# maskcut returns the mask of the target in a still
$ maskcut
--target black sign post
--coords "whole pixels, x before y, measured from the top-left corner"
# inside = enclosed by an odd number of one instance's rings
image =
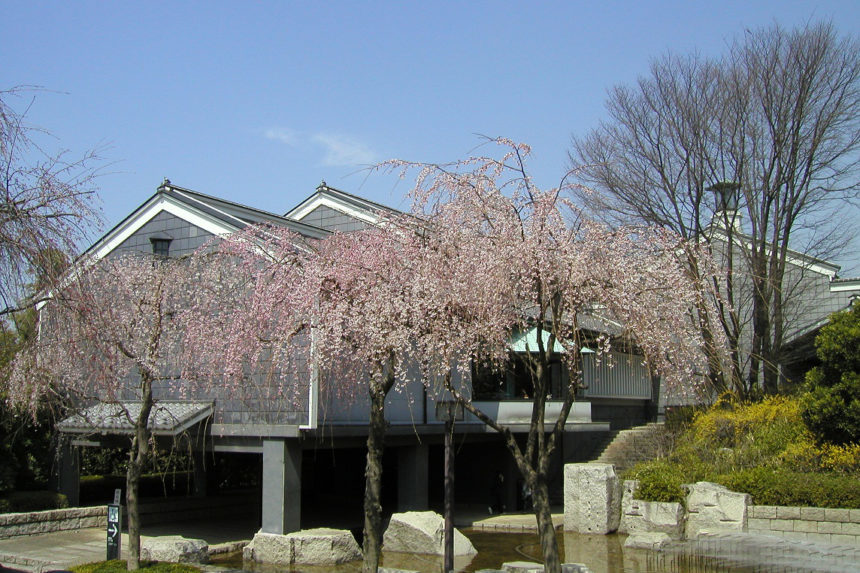
[[[107,545],[106,560],[120,559],[121,551],[121,538],[122,512],[120,503],[121,489],[115,489],[114,503],[107,506]]]

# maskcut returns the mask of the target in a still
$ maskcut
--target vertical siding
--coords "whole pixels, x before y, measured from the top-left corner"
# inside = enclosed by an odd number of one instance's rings
[[[599,361],[594,353],[583,356],[583,375],[587,387],[584,393],[585,397],[651,399],[651,388],[650,377],[647,369],[642,362],[642,357],[613,351]]]

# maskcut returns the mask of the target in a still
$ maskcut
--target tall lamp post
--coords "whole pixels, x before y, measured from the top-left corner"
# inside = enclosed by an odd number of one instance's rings
[[[729,233],[738,229],[740,222],[738,218],[738,210],[740,199],[740,194],[741,184],[736,182],[728,181],[721,181],[707,188],[707,190],[713,192],[715,197],[715,220],[717,216],[721,217],[725,228],[724,230]]]
[[[463,405],[455,401],[440,401],[435,403],[437,421],[445,421],[445,433],[444,444],[445,450],[444,473],[444,545],[443,568],[444,573],[454,572],[453,528],[454,480],[455,479],[453,445],[453,430],[455,421],[464,419]]]

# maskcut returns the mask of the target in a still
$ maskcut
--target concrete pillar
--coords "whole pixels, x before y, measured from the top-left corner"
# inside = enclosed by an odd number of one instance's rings
[[[300,530],[301,506],[301,470],[302,454],[299,442],[293,439],[272,439],[263,441],[263,481],[262,512],[262,532],[273,534],[283,534]]]
[[[402,512],[409,511],[421,511],[429,509],[429,487],[428,483],[429,463],[429,448],[427,444],[418,444],[420,445],[399,448],[397,452],[398,458],[398,511]]]
[[[56,472],[56,491],[66,496],[70,507],[74,507],[78,506],[80,501],[79,494],[80,469],[79,460],[79,451],[78,447],[71,445],[71,441],[65,437],[61,437],[58,449],[58,462]]]
[[[193,492],[195,497],[205,497],[207,494],[207,473],[205,469],[205,459],[206,451],[196,449],[192,451],[193,457]]]

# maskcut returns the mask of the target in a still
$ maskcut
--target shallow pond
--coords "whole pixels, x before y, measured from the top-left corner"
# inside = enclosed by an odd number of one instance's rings
[[[559,532],[558,539],[562,562],[584,563],[595,573],[655,573],[667,571],[678,573],[701,573],[723,571],[747,572],[768,570],[761,567],[754,568],[731,566],[716,560],[686,555],[626,549],[622,547],[625,536],[615,535],[601,536]],[[536,534],[488,532],[467,528],[462,530],[479,552],[471,559],[458,558],[455,562],[455,569],[463,573],[498,568],[506,561],[531,561],[540,562],[540,545]],[[243,564],[241,551],[213,559],[213,564],[238,569],[245,567],[256,573],[324,573],[354,573],[361,571],[360,562],[334,567],[295,566],[289,567],[253,564]],[[383,553],[382,566],[424,572],[437,572],[442,570],[442,557],[412,554]]]

